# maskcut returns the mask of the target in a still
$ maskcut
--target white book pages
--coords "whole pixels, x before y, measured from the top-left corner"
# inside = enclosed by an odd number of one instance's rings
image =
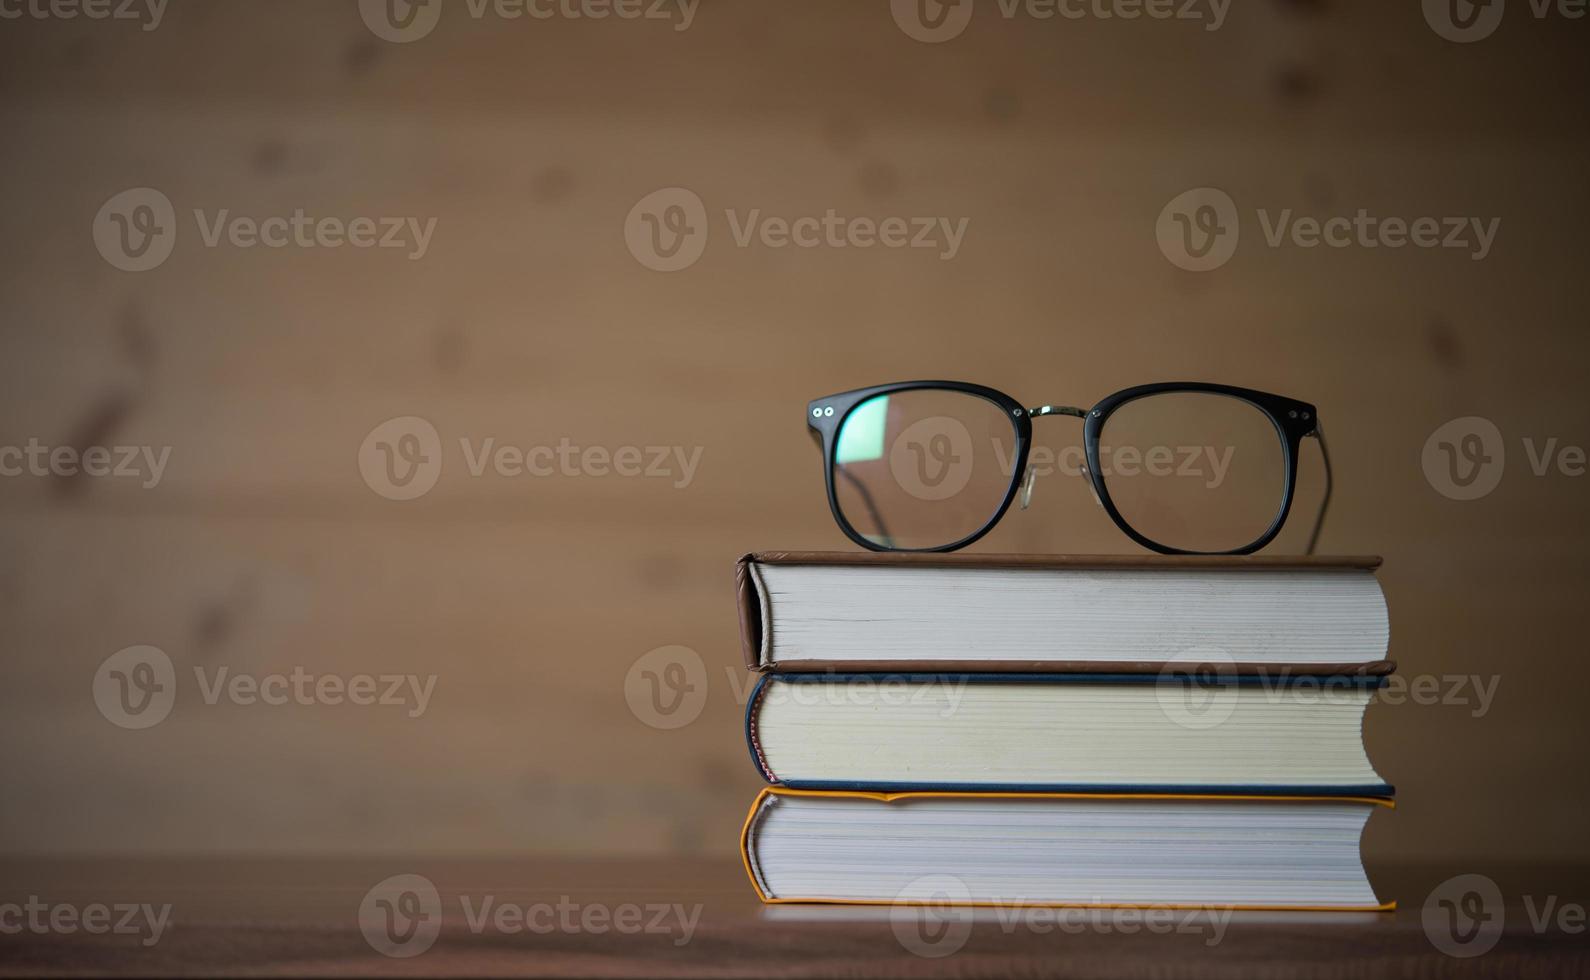
[[[941,901],[1013,904],[1155,904],[1287,907],[1369,908],[1379,905],[1359,858],[1359,838],[1375,804],[1367,801],[1297,801],[1157,799],[917,797],[886,802],[867,798],[769,795],[759,810],[748,839],[752,866],[767,897],[792,900]]]
[[[1123,663],[1200,658],[1217,662],[1299,665],[1367,663],[1384,659],[1389,647],[1389,622],[1384,595],[1372,571],[1352,569],[1221,570],[1215,569],[1019,569],[773,564],[757,564],[755,571],[766,616],[761,662],[970,660]]]

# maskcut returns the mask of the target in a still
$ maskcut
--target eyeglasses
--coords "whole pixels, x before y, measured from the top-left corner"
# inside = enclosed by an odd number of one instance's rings
[[[870,550],[942,552],[966,547],[989,532],[1019,495],[1025,510],[1038,477],[1058,473],[1086,476],[1098,503],[1134,542],[1161,554],[1247,554],[1262,548],[1279,534],[1293,503],[1301,440],[1310,436],[1320,443],[1326,485],[1307,551],[1314,552],[1331,494],[1330,460],[1314,405],[1284,397],[1231,386],[1192,382],[1147,384],[1113,393],[1089,409],[1047,405],[1031,408],[992,388],[963,382],[913,381],[864,388],[814,400],[808,406],[807,422],[823,453],[828,501],[838,525],[851,540]],[[1084,443],[1067,454],[1032,448],[1032,419],[1054,414],[1083,419]]]

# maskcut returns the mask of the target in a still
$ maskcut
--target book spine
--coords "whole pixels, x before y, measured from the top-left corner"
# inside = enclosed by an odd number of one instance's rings
[[[774,679],[771,674],[763,674],[759,679],[747,703],[744,724],[746,743],[753,762],[759,773],[768,783],[777,784],[778,780],[768,766],[760,745],[757,723],[762,699]]]
[[[735,566],[735,585],[742,654],[747,670],[761,671],[760,655],[765,626],[762,615],[762,599],[758,582],[751,566],[755,556],[745,555],[738,560]]]

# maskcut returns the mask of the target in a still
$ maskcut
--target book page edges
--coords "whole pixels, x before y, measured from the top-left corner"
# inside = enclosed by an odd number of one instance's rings
[[[859,565],[1014,569],[1052,569],[1097,570],[1132,568],[1169,570],[1201,568],[1228,570],[1299,570],[1344,569],[1374,571],[1384,563],[1381,556],[1174,555],[1066,555],[894,552],[761,551],[748,554],[739,559],[744,563],[799,565]]]
[[[933,553],[897,553],[768,551],[745,554],[735,564],[735,580],[742,655],[746,668],[754,672],[882,671],[1021,672],[1044,673],[1157,673],[1166,666],[1162,660],[1106,664],[1086,661],[957,661],[773,660],[770,601],[758,564],[813,565],[856,565],[1022,569],[1244,569],[1258,571],[1335,569],[1373,571],[1383,563],[1379,556],[1130,556],[968,555]],[[1237,672],[1313,675],[1390,674],[1396,669],[1393,660],[1308,664],[1258,663],[1238,665]]]
[[[1173,664],[1165,661],[1099,661],[903,660],[786,660],[763,664],[751,669],[783,674],[834,673],[938,674],[1021,673],[1055,675],[1078,674],[1160,674]],[[1310,663],[1247,662],[1220,666],[1216,674],[1236,676],[1258,675],[1285,677],[1385,676],[1395,672],[1395,660],[1377,660],[1362,662]]]
[[[992,798],[1085,799],[1254,800],[1272,802],[1356,802],[1396,809],[1394,800],[1376,797],[1258,796],[1208,794],[1043,793],[927,792],[873,793],[856,791],[804,790],[764,787],[752,802],[740,832],[740,850],[743,866],[758,898],[764,904],[803,904],[879,906],[932,904],[927,902],[899,902],[811,897],[774,897],[768,893],[753,858],[750,839],[758,818],[768,804],[780,797],[825,797],[870,799],[885,802],[923,798]],[[1396,901],[1358,906],[1258,905],[1190,905],[1174,903],[1008,903],[979,901],[954,904],[967,907],[985,907],[1090,908],[1261,911],[1334,912],[1387,912],[1396,910]]]

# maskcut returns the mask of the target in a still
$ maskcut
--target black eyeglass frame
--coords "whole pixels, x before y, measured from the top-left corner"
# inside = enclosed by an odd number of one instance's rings
[[[954,551],[969,546],[987,534],[1004,516],[1025,480],[1034,417],[1065,414],[1084,420],[1084,448],[1088,475],[1097,498],[1114,523],[1135,542],[1157,553],[1171,555],[1221,554],[1236,555],[1250,554],[1271,543],[1285,525],[1294,501],[1299,453],[1303,438],[1312,437],[1319,442],[1324,464],[1325,490],[1306,553],[1313,555],[1329,505],[1332,487],[1331,462],[1316,408],[1309,403],[1252,389],[1202,382],[1164,382],[1131,387],[1107,396],[1090,408],[1044,405],[1028,409],[1011,396],[992,388],[968,382],[932,380],[899,382],[863,388],[812,400],[807,407],[806,421],[823,454],[827,498],[833,518],[848,538],[868,550],[933,553]],[[1116,508],[1102,474],[1099,449],[1101,432],[1114,411],[1137,399],[1167,393],[1199,393],[1223,395],[1244,401],[1263,411],[1274,425],[1284,451],[1285,479],[1281,506],[1267,530],[1250,544],[1226,551],[1204,552],[1175,548],[1150,539],[1131,526]],[[1011,424],[1017,442],[1010,482],[997,509],[980,528],[959,540],[928,548],[892,548],[873,541],[855,531],[838,503],[835,484],[838,435],[847,417],[856,407],[876,397],[912,390],[942,390],[979,396],[999,407]]]

